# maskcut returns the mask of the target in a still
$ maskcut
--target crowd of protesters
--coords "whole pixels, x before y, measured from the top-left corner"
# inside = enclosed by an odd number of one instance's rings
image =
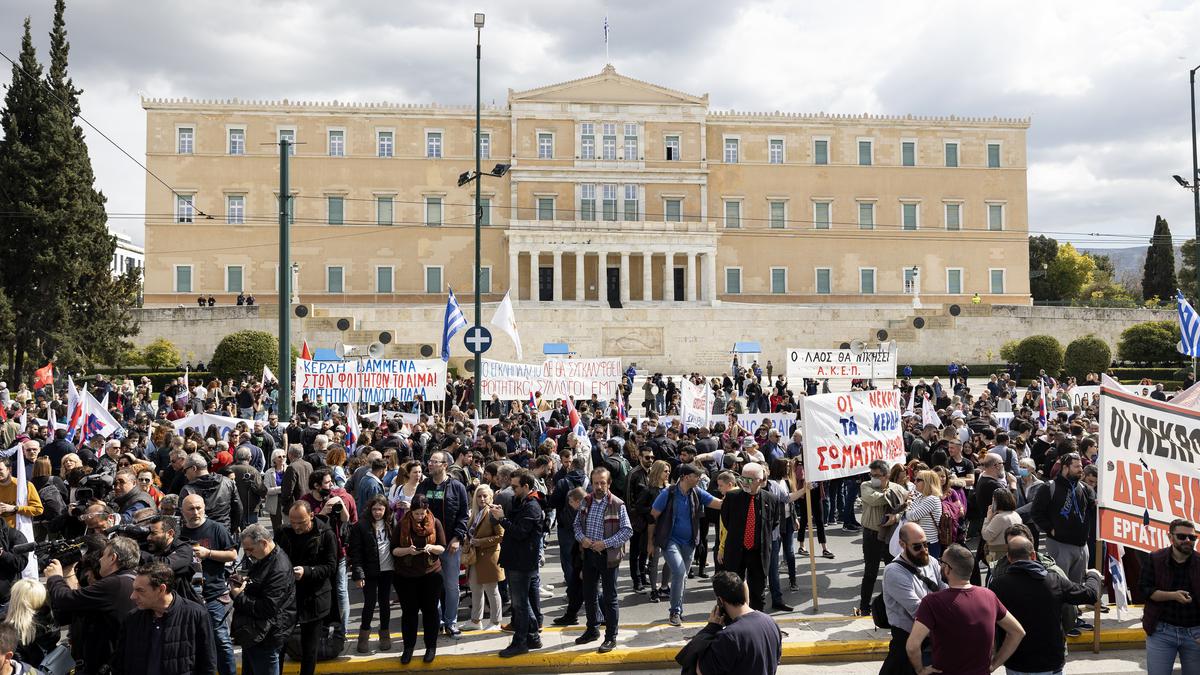
[[[614,400],[575,400],[581,421],[573,426],[565,400],[488,401],[482,413],[497,423],[475,429],[470,380],[452,379],[443,402],[394,403],[351,422],[340,405],[302,399],[290,421],[277,418],[274,386],[249,376],[205,383],[173,382],[157,393],[148,382],[95,380],[90,386],[122,427],[116,435],[81,439],[64,427],[70,413],[66,390],[0,387],[2,447],[19,448],[0,463],[0,596],[16,638],[0,625],[0,652],[35,667],[48,659],[73,658],[79,672],[236,673],[242,673],[275,675],[286,657],[311,674],[322,658],[392,651],[393,617],[400,623],[400,664],[408,664],[417,652],[431,663],[441,641],[497,627],[511,635],[502,659],[542,648],[542,627],[584,625],[575,644],[597,643],[601,654],[617,648],[623,584],[663,606],[666,623],[681,626],[688,581],[709,578],[717,602],[708,625],[680,655],[686,669],[712,674],[750,663],[754,672],[775,672],[781,636],[767,612],[788,612],[811,520],[824,557],[833,558],[824,535],[831,525],[862,537],[861,593],[854,612],[891,631],[892,643],[882,672],[986,672],[1007,662],[1010,672],[1058,672],[1064,667],[1066,638],[1093,628],[1079,609],[1097,601],[1103,575],[1095,571],[1097,404],[1065,396],[1074,381],[1057,382],[1043,373],[1023,386],[1000,372],[975,391],[959,367],[945,382],[902,379],[901,399],[936,409],[937,425],[918,412],[904,415],[907,464],[871,463],[869,474],[821,483],[805,481],[802,433],[783,433],[769,421],[750,431],[737,421],[743,412],[796,412],[803,397],[828,390],[828,383],[805,381],[793,388],[768,360],[715,377],[684,376],[715,392],[711,427],[680,428],[678,380],[655,374],[643,378],[636,402],[632,367]],[[1188,636],[1200,629],[1200,564],[1193,563],[1194,526],[1173,524],[1176,548],[1144,559],[1134,600],[1146,600],[1152,672],[1167,672],[1178,651],[1188,669],[1200,650]],[[560,616],[544,617],[542,569],[555,549],[564,578],[566,607]],[[18,517],[31,519],[41,574],[25,580]],[[230,429],[187,427],[187,417],[202,411],[240,418]],[[28,475],[27,499],[17,499],[17,459]],[[362,609],[351,617],[350,586],[362,589]],[[1052,392],[1046,420],[1037,419],[1041,392]]]

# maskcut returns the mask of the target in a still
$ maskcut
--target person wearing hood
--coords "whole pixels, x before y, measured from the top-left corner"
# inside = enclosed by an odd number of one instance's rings
[[[1031,541],[1023,536],[1015,536],[1008,539],[1007,558],[1010,564],[1006,573],[992,581],[991,589],[999,600],[1025,630],[1025,636],[1004,665],[1011,671],[1026,672],[1061,672],[1065,663],[1066,638],[1060,619],[1062,605],[1090,605],[1095,603],[1101,591],[1102,573],[1095,569],[1086,570],[1084,584],[1073,583],[1060,574],[1049,571],[1039,560]]]
[[[204,456],[198,453],[193,453],[188,458],[184,466],[184,471],[188,482],[180,491],[181,499],[191,494],[198,494],[204,499],[206,512],[210,518],[224,525],[231,533],[239,531],[242,525],[242,506],[235,483],[227,477],[209,472],[208,463]]]
[[[145,508],[155,508],[155,500],[146,492],[139,487],[136,475],[132,470],[124,469],[117,473],[113,481],[113,495],[117,514],[121,517],[121,521],[126,524],[134,522],[134,514]]]

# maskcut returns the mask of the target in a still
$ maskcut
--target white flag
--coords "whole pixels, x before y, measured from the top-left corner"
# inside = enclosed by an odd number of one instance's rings
[[[264,385],[269,382],[278,382],[275,376],[268,366],[264,364],[263,368],[262,377],[262,382]]]
[[[19,507],[28,506],[28,493],[27,472],[23,450],[18,443],[16,447],[15,459],[16,471],[16,491],[15,506]],[[23,534],[28,542],[36,541],[32,526],[32,521],[29,516],[17,513],[16,520],[17,529]],[[31,552],[27,557],[27,563],[22,572],[22,577],[36,580],[38,576],[38,569],[36,557]]]
[[[494,313],[490,323],[509,336],[513,342],[518,360],[523,360],[521,343],[515,322],[515,316],[509,293],[506,294]]]
[[[933,402],[927,394],[924,399],[922,410],[922,418],[923,426],[933,425],[940,428],[942,425],[941,419],[937,414]]]

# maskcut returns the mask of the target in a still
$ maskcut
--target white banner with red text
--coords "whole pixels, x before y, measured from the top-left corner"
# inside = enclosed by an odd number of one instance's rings
[[[484,359],[482,363],[481,395],[484,400],[498,399],[504,401],[516,400],[527,401],[533,393],[540,392],[544,400],[564,399],[570,396],[577,400],[590,400],[594,394],[601,402],[616,398],[623,373],[620,358],[570,359],[547,359],[540,365],[511,363]]]
[[[321,361],[297,359],[295,374],[295,395],[298,401],[306,394],[314,402],[319,398],[326,403],[340,403],[357,402],[371,404],[381,404],[393,401],[410,402],[420,397],[422,401],[440,401],[444,399],[447,380],[447,364],[440,359],[417,360],[409,359],[370,359],[339,361]]]
[[[849,349],[800,349],[794,348],[787,351],[787,375],[790,380],[809,379],[895,379],[897,368],[897,354],[896,350],[880,349],[866,349],[857,354]]]
[[[802,418],[805,471],[808,481],[822,481],[866,473],[871,462],[879,458],[891,465],[903,463],[906,459],[901,425],[900,392],[896,389],[824,394],[804,397]]]

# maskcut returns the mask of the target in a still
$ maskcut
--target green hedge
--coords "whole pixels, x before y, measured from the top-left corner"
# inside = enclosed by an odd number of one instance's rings
[[[949,376],[948,363],[939,365],[912,365],[906,364],[899,367],[898,375],[902,376],[904,367],[912,367],[912,377],[923,377],[928,378],[934,376],[944,378]],[[989,376],[994,373],[1005,372],[1008,367],[1004,364],[967,364],[972,378]]]
[[[1157,382],[1163,380],[1182,380],[1186,373],[1190,371],[1190,366],[1186,368],[1176,367],[1115,367],[1111,369],[1112,376],[1123,382],[1127,380],[1135,382],[1147,377]]]

